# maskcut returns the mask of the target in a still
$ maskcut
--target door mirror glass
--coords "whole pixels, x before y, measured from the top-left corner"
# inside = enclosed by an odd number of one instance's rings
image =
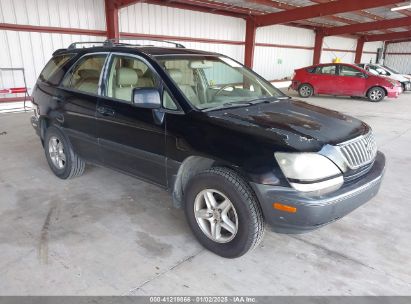
[[[143,108],[152,109],[156,109],[161,107],[161,99],[159,91],[157,89],[147,88],[137,88],[133,89],[133,104],[138,107]]]

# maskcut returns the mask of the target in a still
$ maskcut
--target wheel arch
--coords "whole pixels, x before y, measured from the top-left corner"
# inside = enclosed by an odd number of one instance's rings
[[[235,165],[228,162],[223,161],[201,156],[189,156],[182,162],[175,177],[173,179],[173,183],[171,188],[173,200],[174,207],[181,208],[183,204],[184,189],[185,189],[190,179],[197,174],[202,171],[209,169],[213,167],[223,167],[228,168],[233,170],[242,176],[246,176],[246,173],[242,169]]]

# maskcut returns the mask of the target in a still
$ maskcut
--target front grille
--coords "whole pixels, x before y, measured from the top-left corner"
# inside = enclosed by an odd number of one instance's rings
[[[345,159],[347,164],[350,169],[357,169],[361,167],[374,161],[377,153],[377,147],[375,139],[371,131],[365,135],[358,137],[354,139],[338,145],[342,155]]]

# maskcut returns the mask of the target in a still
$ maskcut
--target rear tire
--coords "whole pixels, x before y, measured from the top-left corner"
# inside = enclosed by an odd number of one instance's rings
[[[55,127],[51,125],[46,131],[44,141],[44,148],[47,160],[50,167],[54,174],[58,177],[62,179],[69,179],[83,174],[85,167],[85,163],[74,151],[66,136],[62,131]]]
[[[311,85],[307,84],[302,84],[298,89],[299,96],[303,98],[308,98],[314,95],[314,89]]]
[[[216,167],[202,172],[192,178],[189,182],[185,190],[184,198],[185,202],[185,212],[188,223],[194,234],[198,240],[204,247],[218,255],[228,258],[235,258],[243,255],[257,246],[261,240],[265,230],[263,217],[261,208],[253,191],[243,178],[242,178],[234,171],[230,169],[220,167]]]
[[[385,98],[386,94],[384,90],[380,87],[373,87],[368,91],[367,96],[369,101],[374,102],[379,102],[383,100]]]

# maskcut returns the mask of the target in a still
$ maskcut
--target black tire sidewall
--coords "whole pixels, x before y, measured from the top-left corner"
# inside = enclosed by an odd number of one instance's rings
[[[69,177],[72,167],[73,155],[71,147],[67,138],[61,130],[56,127],[50,126],[46,131],[44,142],[44,148],[47,161],[51,169],[55,175],[62,179],[66,179]],[[49,139],[54,136],[56,137],[63,143],[63,147],[66,158],[66,163],[63,169],[59,169],[55,167],[50,157],[48,149],[49,149]]]
[[[193,177],[186,189],[184,194],[185,202],[185,212],[188,223],[196,237],[202,245],[211,251],[221,256],[229,258],[234,258],[242,255],[250,249],[250,234],[254,232],[250,221],[252,215],[247,203],[239,193],[237,188],[232,183],[222,176],[207,172]],[[194,202],[198,193],[206,189],[214,189],[219,191],[228,197],[234,206],[238,217],[238,230],[234,239],[227,243],[217,243],[207,237],[198,225],[194,213]]]

